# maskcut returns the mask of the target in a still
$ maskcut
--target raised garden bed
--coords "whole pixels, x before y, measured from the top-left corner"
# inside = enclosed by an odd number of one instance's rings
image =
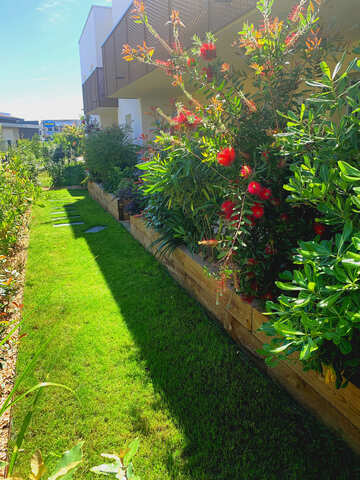
[[[110,193],[105,192],[100,185],[95,182],[88,181],[88,190],[91,197],[96,201],[117,220],[129,220],[129,215],[125,212],[126,203],[121,201],[114,195]]]

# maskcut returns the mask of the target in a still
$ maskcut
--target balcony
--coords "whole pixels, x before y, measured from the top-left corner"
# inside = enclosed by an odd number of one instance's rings
[[[172,8],[178,10],[186,28],[182,32],[182,41],[186,49],[192,45],[192,38],[195,33],[201,34],[208,31],[217,32],[254,9],[257,0],[147,0],[146,7],[149,21],[159,33],[163,37],[171,44],[171,28],[168,22]],[[105,42],[102,47],[104,70],[105,93],[107,97],[117,96],[117,92],[150,72],[152,68],[146,65],[135,62],[128,63],[122,60],[121,54],[123,45],[127,43],[134,46],[146,41],[149,45],[154,46],[156,51],[156,58],[164,59],[169,58],[163,47],[148,34],[143,25],[135,23],[132,17],[132,4]]]
[[[87,114],[92,113],[96,113],[96,110],[100,108],[117,108],[117,99],[109,98],[105,95],[104,82],[104,68],[97,67],[83,85],[83,91],[84,113]]]

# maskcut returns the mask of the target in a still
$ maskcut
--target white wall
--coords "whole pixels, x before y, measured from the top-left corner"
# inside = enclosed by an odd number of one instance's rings
[[[15,146],[17,139],[18,141],[20,137],[19,132],[19,128],[13,127],[15,128],[11,128],[3,127],[0,133],[6,150],[8,146],[8,141],[11,141],[11,145]]]
[[[132,2],[132,0],[113,0],[112,3],[112,12],[113,26],[116,26],[119,21],[122,17]]]
[[[106,38],[112,30],[112,9],[108,7],[93,6],[90,11],[89,15],[80,38],[79,44],[82,83],[84,83],[94,70],[95,68],[103,66],[102,59],[102,52],[101,47]]]
[[[118,121],[120,126],[124,126],[126,125],[131,127],[133,139],[138,142],[140,142],[140,138],[139,138],[142,133],[142,117],[141,104],[139,99],[119,99],[118,102],[119,107],[118,110]]]

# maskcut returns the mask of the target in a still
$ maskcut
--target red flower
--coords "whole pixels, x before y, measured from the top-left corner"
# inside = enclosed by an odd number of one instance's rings
[[[245,178],[249,177],[252,173],[252,168],[250,166],[244,165],[243,165],[241,169],[240,175],[244,178]]]
[[[255,297],[253,296],[243,294],[242,296],[241,294],[241,299],[245,302],[251,304],[253,301]]]
[[[262,186],[257,182],[250,182],[248,186],[248,192],[253,195],[259,195],[260,191],[261,193]]]
[[[230,200],[227,200],[222,203],[221,208],[224,212],[231,211],[234,209],[235,205],[235,203]]]
[[[289,218],[288,214],[284,213],[283,212],[280,216],[280,219],[285,222],[288,222]]]
[[[268,151],[264,151],[261,153],[262,157],[263,157],[267,160],[269,157],[269,153]]]
[[[188,58],[187,60],[187,64],[190,69],[191,67],[195,66],[195,62],[196,63],[194,58]]]
[[[264,296],[263,294],[263,299],[268,300],[273,300],[274,296],[273,298],[273,294],[272,294],[270,292],[266,293]]]
[[[222,203],[221,208],[224,214],[225,214],[225,218],[229,220],[231,219],[235,219],[233,216],[233,212],[235,207],[235,203],[229,200],[226,201]]]
[[[262,200],[269,200],[272,194],[270,189],[266,188],[262,188],[258,195]]]
[[[313,227],[314,231],[316,234],[321,236],[325,231],[326,228],[325,225],[324,225],[320,223],[314,223]]]
[[[265,253],[269,255],[274,255],[276,252],[274,248],[269,244],[267,245],[266,245],[265,249]]]
[[[236,157],[235,151],[232,147],[228,147],[219,152],[217,156],[218,163],[224,166],[229,166],[234,162]]]
[[[258,263],[256,259],[254,258],[248,258],[247,263],[249,265],[256,265]]]
[[[291,12],[288,17],[290,21],[295,22],[297,22],[299,18],[300,12],[302,15],[304,7],[301,4],[300,2],[299,4],[294,6],[291,11]]]
[[[188,110],[184,109],[177,115],[177,116],[172,119],[173,123],[175,123],[175,129],[179,129],[181,126],[186,127],[195,128],[201,123],[201,119],[197,116]]]
[[[253,217],[257,218],[261,218],[264,214],[264,209],[262,205],[258,203],[255,203],[251,208],[252,214],[253,212]]]
[[[208,61],[213,59],[216,58],[216,48],[215,44],[211,43],[203,43],[200,49],[200,55],[204,60],[208,60]]]

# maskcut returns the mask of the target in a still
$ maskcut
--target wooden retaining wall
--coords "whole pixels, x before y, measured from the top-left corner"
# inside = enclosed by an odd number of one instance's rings
[[[91,197],[96,201],[117,220],[129,220],[129,214],[124,211],[125,204],[120,201],[116,196],[110,193],[105,192],[100,185],[94,182],[90,181],[88,183],[88,190]]]
[[[269,343],[269,338],[264,333],[257,331],[263,322],[267,320],[260,312],[245,302],[228,287],[220,300],[220,304],[216,305],[216,293],[217,285],[216,281],[204,272],[204,263],[201,257],[192,254],[184,248],[178,248],[170,255],[165,255],[159,259],[178,282],[210,312],[219,320],[233,339],[245,347],[253,354],[261,360],[263,368],[273,377],[281,383],[298,401],[307,407],[328,425],[340,433],[353,449],[360,454],[360,389],[351,383],[344,389],[337,390],[334,385],[325,384],[324,377],[314,371],[304,372],[301,364],[296,358],[291,362],[281,362],[274,368],[267,367],[258,352],[263,343]],[[150,247],[159,236],[155,231],[147,227],[141,216],[131,216],[130,220],[131,234],[146,248],[154,254],[156,249]]]
[[[105,192],[100,185],[94,182],[90,181],[88,183],[88,190],[91,197],[96,201],[107,211],[116,219],[120,220],[118,199],[115,195]]]

